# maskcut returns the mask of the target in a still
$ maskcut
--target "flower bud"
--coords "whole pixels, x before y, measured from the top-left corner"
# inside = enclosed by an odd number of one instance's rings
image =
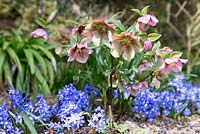
[[[150,40],[146,40],[144,43],[144,47],[145,51],[151,51],[152,47],[152,42]]]

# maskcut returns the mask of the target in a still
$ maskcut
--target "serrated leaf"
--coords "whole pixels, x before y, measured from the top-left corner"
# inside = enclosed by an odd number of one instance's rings
[[[147,5],[149,6],[144,7],[141,12],[143,14],[141,15],[146,15],[148,11],[148,8],[151,6]]]
[[[138,35],[142,41],[145,41],[147,38],[147,34],[145,33],[139,33]]]
[[[173,51],[170,55],[169,57],[171,58],[176,57],[181,57],[183,53],[179,51]]]
[[[43,28],[47,29],[48,28],[47,24],[45,20],[41,18],[37,18],[39,19],[36,19],[36,23]]]
[[[138,9],[132,9],[130,10],[140,15],[142,15],[142,12]]]
[[[156,42],[153,46],[152,51],[152,53],[154,53],[159,49],[161,45],[160,41]]]
[[[112,18],[109,20],[112,24],[113,23],[119,28],[121,32],[124,32],[125,31],[125,27],[124,26],[121,22],[121,21],[114,18]]]
[[[30,69],[32,76],[35,72],[35,67],[33,55],[31,51],[27,49],[24,49],[24,52],[27,59],[28,64],[30,68]]]
[[[130,26],[126,31],[127,33],[131,33],[130,32],[134,34],[135,34],[136,30],[137,29],[133,26]]]
[[[24,122],[27,126],[32,134],[38,134],[34,126],[28,116],[24,113],[23,113],[22,117],[24,121]]]
[[[161,37],[161,34],[155,33],[151,33],[147,35],[149,36],[147,37],[149,40],[153,42],[157,40]]]
[[[160,55],[162,59],[165,59],[168,55],[169,54],[165,52],[161,52]]]

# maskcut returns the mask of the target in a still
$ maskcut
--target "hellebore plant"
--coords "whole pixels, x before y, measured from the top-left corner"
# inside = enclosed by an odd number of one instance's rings
[[[162,36],[157,33],[148,33],[145,28],[147,25],[153,28],[159,22],[155,15],[147,13],[148,6],[141,10],[135,9],[131,10],[136,12],[141,16],[135,21],[134,25],[128,26],[124,26],[121,21],[114,16],[108,19],[85,19],[76,27],[72,29],[71,35],[68,35],[70,41],[69,44],[70,48],[63,49],[63,53],[64,52],[68,51],[68,62],[75,61],[82,64],[87,63],[87,62],[91,55],[96,55],[98,65],[103,66],[107,69],[102,72],[108,80],[108,86],[102,89],[103,102],[105,112],[107,105],[107,98],[109,104],[112,108],[113,100],[113,94],[114,88],[118,90],[123,89],[123,81],[127,81],[127,78],[133,74],[132,80],[130,81],[128,86],[132,88],[128,92],[135,96],[140,88],[144,90],[150,87],[155,88],[153,87],[159,88],[161,84],[163,78],[167,78],[171,72],[182,72],[182,66],[188,61],[180,58],[183,53],[176,51],[174,51],[167,47],[160,49],[161,43],[157,40]]]

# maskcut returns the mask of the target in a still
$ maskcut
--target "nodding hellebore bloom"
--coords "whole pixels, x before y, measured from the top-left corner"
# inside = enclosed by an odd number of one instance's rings
[[[160,73],[167,77],[170,73],[171,72],[181,72],[182,70],[183,63],[184,64],[188,62],[186,61],[188,60],[179,58],[181,57],[181,53],[176,53],[178,52],[174,51],[167,47],[163,47],[165,48],[161,49],[156,52],[156,56],[155,59],[160,61],[161,62],[161,66],[159,68]]]
[[[136,25],[137,26],[135,26],[137,31],[143,31],[146,24],[147,24],[151,26],[156,26],[156,25],[159,21],[158,20],[154,15],[150,14],[147,14],[139,18],[138,19]]]
[[[172,57],[174,58],[169,58],[165,59],[163,63],[162,64],[159,69],[160,69],[161,73],[167,76],[171,73],[169,72],[181,72],[182,70],[183,63],[185,63],[188,61],[184,59],[180,59],[179,57]]]
[[[39,29],[34,30],[31,34],[30,36],[34,38],[43,38],[47,43],[48,39],[48,35],[47,31],[41,28],[37,28]]]
[[[145,62],[139,66],[138,69],[138,73],[142,73],[144,71],[145,67],[153,67],[153,63],[151,62]]]
[[[73,47],[68,50],[68,54],[69,58],[68,57],[68,62],[71,62],[75,60],[76,61],[82,63],[86,63],[88,59],[89,55],[94,51],[88,49],[87,46],[87,44],[75,44]]]
[[[139,89],[144,90],[148,88],[148,84],[147,81],[141,81],[143,82],[138,82],[133,84],[131,88],[131,90],[129,90],[129,93],[133,95],[133,96],[137,95]]]
[[[91,40],[95,46],[97,46],[101,45],[101,40],[104,39],[108,39],[109,32],[115,31],[114,30],[115,25],[113,24],[109,24],[105,19],[101,19],[97,20],[90,19],[89,22],[90,23],[85,26],[85,29],[82,34],[85,37],[91,39]]]
[[[140,52],[142,51],[142,47],[139,42],[139,38],[138,37],[133,35],[133,33],[127,33],[123,32],[120,34],[116,35],[112,35],[110,40],[112,43],[111,48],[110,46],[111,50],[110,52],[113,57],[117,57],[116,58],[121,56],[121,54],[123,58],[128,61],[132,61],[130,60],[133,59],[135,55],[135,52]]]

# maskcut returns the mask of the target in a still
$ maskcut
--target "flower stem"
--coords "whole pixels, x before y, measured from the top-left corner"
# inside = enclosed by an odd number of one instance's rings
[[[110,128],[113,128],[112,123],[113,123],[113,119],[112,110],[111,106],[109,104],[109,115],[110,123],[109,121],[110,125]]]
[[[113,85],[112,84],[113,80],[113,76],[115,72],[113,68],[114,66],[114,59],[112,56],[111,67],[112,72],[111,72],[109,77],[110,91],[110,95],[109,104],[111,107],[112,108],[113,107],[112,103],[113,99]]]

